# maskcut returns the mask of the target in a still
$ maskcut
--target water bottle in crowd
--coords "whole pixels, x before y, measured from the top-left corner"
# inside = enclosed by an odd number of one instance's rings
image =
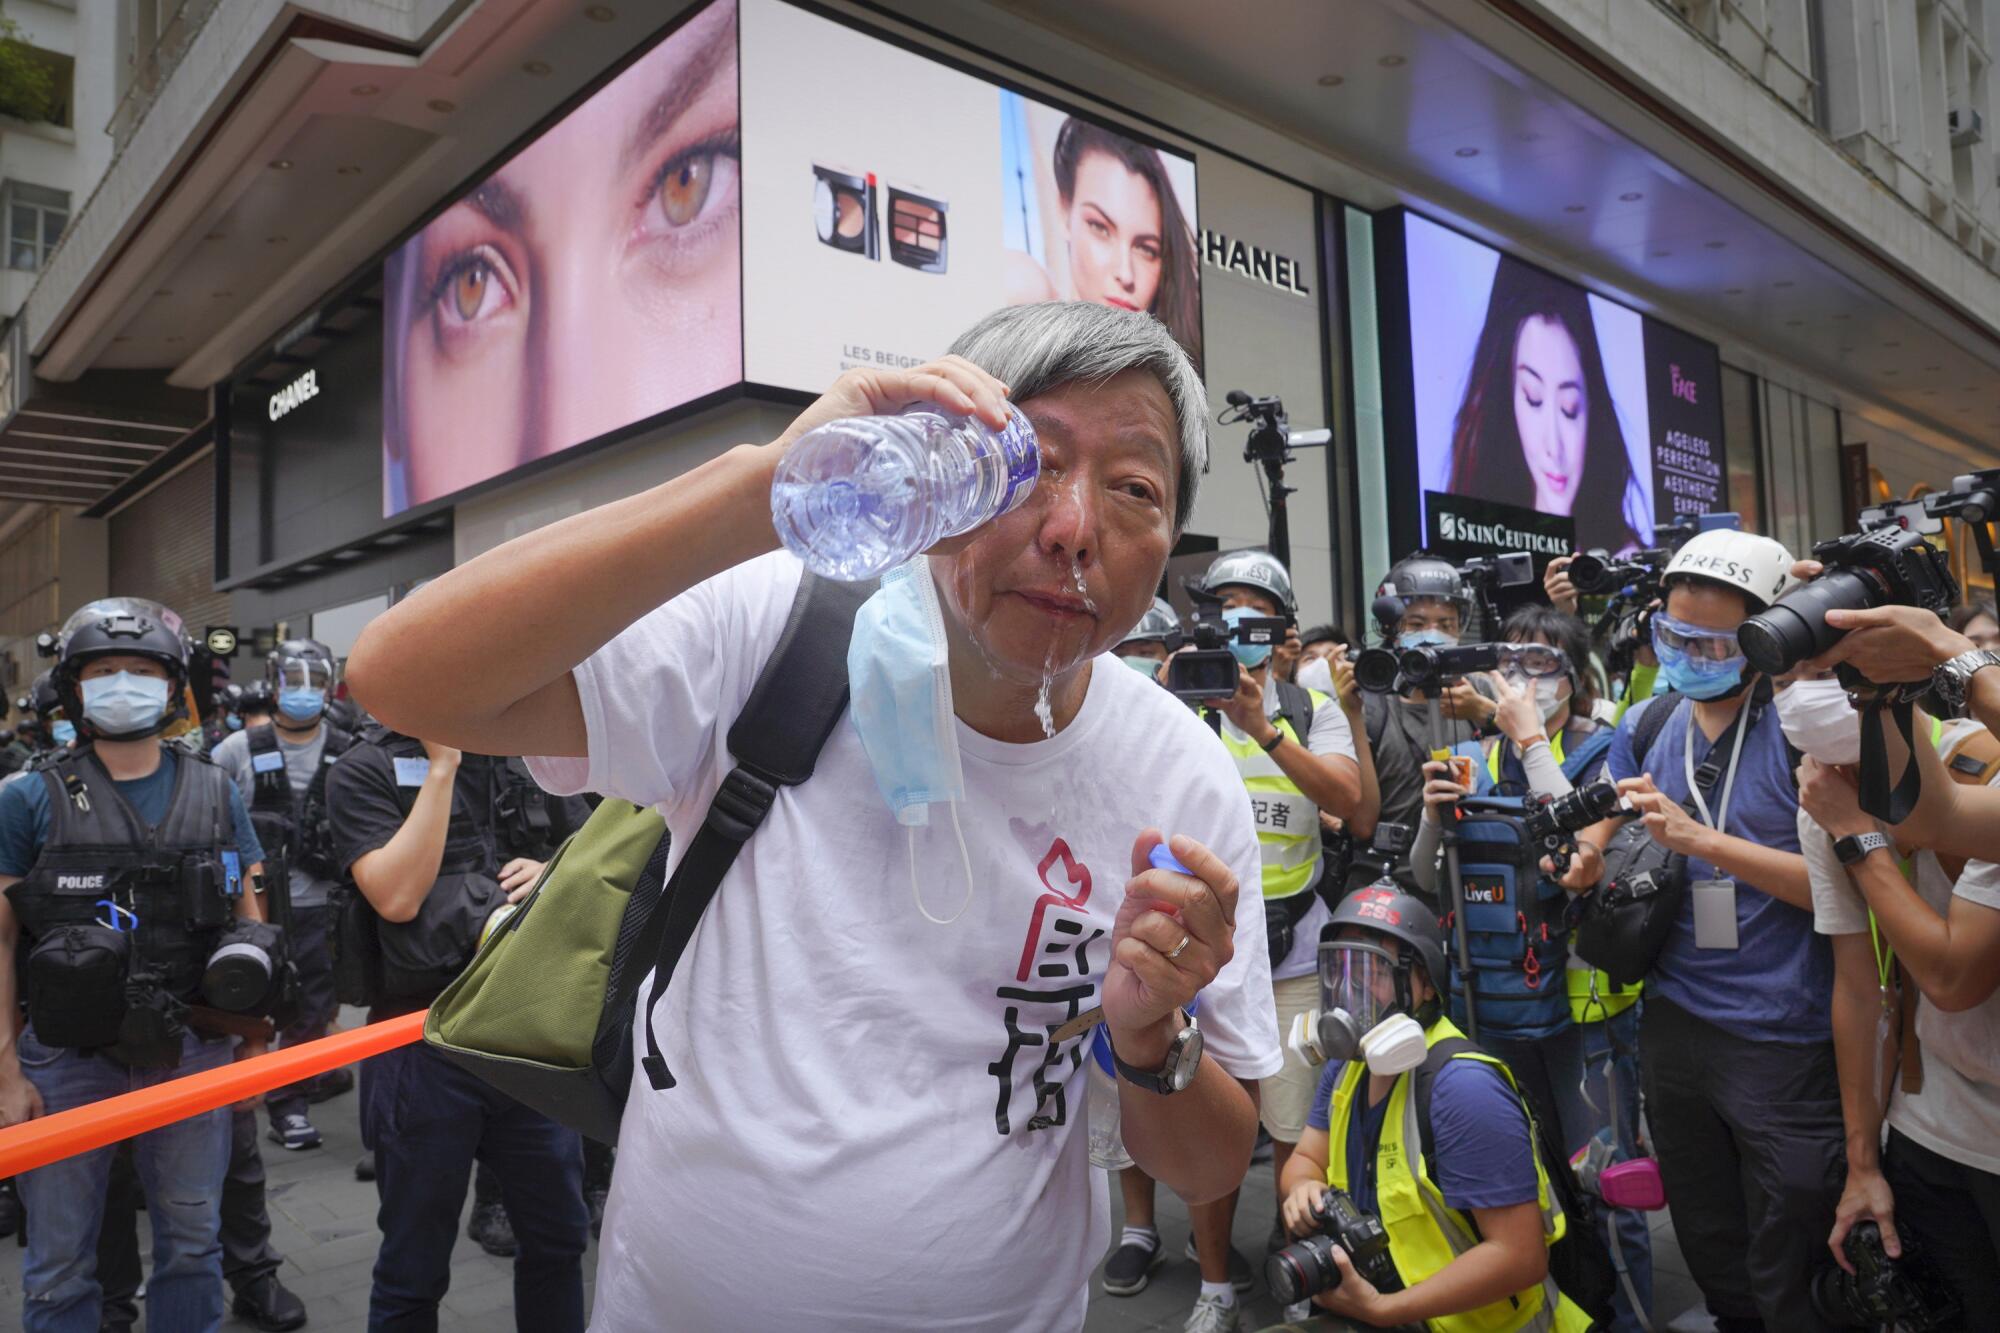
[[[1024,415],[1011,407],[1009,425],[997,432],[979,420],[924,406],[895,415],[843,419],[815,428],[793,443],[779,464],[772,492],[773,523],[783,544],[820,576],[848,582],[878,578],[942,540],[974,529],[1021,504],[1036,484],[1039,466],[1036,436]]]

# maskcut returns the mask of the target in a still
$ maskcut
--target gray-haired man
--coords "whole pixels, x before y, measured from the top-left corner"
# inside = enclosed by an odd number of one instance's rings
[[[1254,1139],[1255,1101],[1242,1085],[1280,1068],[1260,908],[1255,827],[1230,760],[1188,709],[1105,655],[1146,612],[1206,461],[1205,396],[1183,352],[1151,317],[1078,302],[997,311],[961,338],[950,356],[910,371],[849,371],[773,444],[741,447],[658,488],[532,533],[451,572],[373,624],[348,661],[354,693],[391,726],[491,752],[564,756],[531,761],[545,787],[613,793],[661,808],[682,850],[732,762],[723,737],[786,622],[801,565],[776,550],[768,498],[777,461],[791,441],[822,422],[930,403],[1002,426],[1009,398],[1036,428],[1042,476],[1023,506],[928,555],[949,663],[949,706],[966,796],[920,829],[900,827],[877,792],[858,709],[832,732],[810,781],[785,790],[724,881],[653,1017],[682,1077],[670,1091],[633,1090],[603,1232],[594,1321],[600,1328],[731,1327],[744,1317],[737,1274],[781,1254],[787,1280],[757,1284],[760,1323],[845,1329],[1078,1328],[1108,1229],[1105,1183],[1088,1165],[1082,1037],[1054,1038],[1069,1016],[1099,1003],[1120,1061],[1123,1140],[1133,1159],[1191,1200],[1218,1198],[1242,1178]],[[1179,1092],[1143,1088],[1197,1044],[1183,1007],[1199,989],[1201,1054]],[[863,611],[853,653],[880,667],[903,665]],[[1148,868],[1163,829],[1189,875]]]

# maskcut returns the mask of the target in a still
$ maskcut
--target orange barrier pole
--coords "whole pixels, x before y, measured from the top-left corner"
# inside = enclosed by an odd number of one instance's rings
[[[0,1130],[0,1178],[9,1177],[167,1125],[315,1075],[420,1040],[426,1013],[420,1011],[191,1075]]]

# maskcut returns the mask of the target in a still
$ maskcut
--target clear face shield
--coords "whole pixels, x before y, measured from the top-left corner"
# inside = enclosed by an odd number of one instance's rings
[[[1374,1074],[1394,1075],[1419,1066],[1424,1060],[1428,1045],[1423,1029],[1409,1013],[1415,1003],[1405,980],[1399,995],[1397,958],[1384,946],[1363,940],[1337,939],[1320,944],[1318,955],[1319,1007],[1295,1019],[1290,1045],[1312,1065],[1362,1058]]]

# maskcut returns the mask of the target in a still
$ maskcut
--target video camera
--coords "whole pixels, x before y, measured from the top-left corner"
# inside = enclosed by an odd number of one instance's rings
[[[1898,525],[1849,534],[1815,544],[1812,557],[1826,566],[1821,574],[1781,598],[1767,610],[1743,622],[1737,637],[1749,664],[1764,673],[1777,676],[1830,649],[1845,633],[1826,624],[1826,612],[1837,608],[1860,610],[1886,605],[1911,605],[1946,614],[1961,593],[1944,554],[1929,544],[1920,532]],[[1853,689],[1873,684],[1846,670],[1842,681]]]
[[[1820,1319],[1831,1326],[1846,1328],[1892,1328],[1919,1333],[1962,1327],[1963,1306],[1954,1290],[1925,1258],[1912,1240],[1905,1236],[1900,1260],[1888,1257],[1875,1221],[1856,1222],[1842,1244],[1855,1273],[1832,1265],[1815,1273],[1809,1291],[1811,1305]]]
[[[1272,1253],[1267,1261],[1266,1278],[1271,1295],[1282,1305],[1292,1305],[1338,1287],[1343,1279],[1333,1253],[1335,1247],[1345,1250],[1357,1273],[1385,1294],[1403,1290],[1403,1283],[1391,1257],[1389,1236],[1379,1219],[1361,1211],[1344,1190],[1328,1188],[1315,1211],[1321,1229]]]
[[[1397,868],[1405,863],[1414,838],[1414,831],[1411,825],[1392,821],[1384,821],[1377,824],[1370,842],[1366,847],[1355,851],[1352,858],[1352,866],[1365,872],[1370,883],[1392,874]]]
[[[1370,649],[1356,656],[1354,666],[1356,681],[1362,689],[1377,693],[1417,691],[1432,693],[1471,674],[1512,670],[1531,679],[1566,674],[1571,667],[1564,651],[1543,644],[1502,642],[1414,648],[1398,651],[1385,648]]]
[[[1185,647],[1170,660],[1166,686],[1179,699],[1192,704],[1228,699],[1236,693],[1239,667],[1230,644],[1269,646],[1274,649],[1283,642],[1292,622],[1284,617],[1245,617],[1232,627],[1207,607],[1198,608]]]
[[[1577,788],[1559,797],[1546,793],[1531,793],[1524,812],[1523,829],[1528,839],[1541,845],[1548,854],[1558,877],[1567,872],[1576,848],[1575,836],[1588,828],[1614,817],[1632,818],[1636,815],[1611,781],[1601,780]]]

